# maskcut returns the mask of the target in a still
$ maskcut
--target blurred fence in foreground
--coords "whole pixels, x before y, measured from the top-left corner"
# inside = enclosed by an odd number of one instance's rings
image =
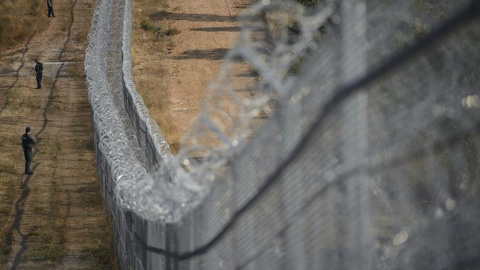
[[[99,0],[95,10],[85,64],[91,104],[97,162],[108,210],[113,215],[117,254],[123,269],[480,269],[480,212],[480,88],[478,63],[480,59],[479,1],[326,1],[315,12],[284,1],[262,1],[253,5],[242,18],[244,26],[239,43],[227,56],[219,76],[212,84],[203,112],[177,157],[172,157],[158,127],[151,119],[133,84],[130,49],[132,23],[131,0]],[[255,80],[244,79],[246,74],[254,74]]]

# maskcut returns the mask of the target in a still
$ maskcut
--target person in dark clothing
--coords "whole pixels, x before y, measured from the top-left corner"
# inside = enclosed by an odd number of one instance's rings
[[[55,17],[54,13],[53,4],[53,0],[47,0],[48,13],[48,17]]]
[[[25,164],[25,174],[29,175],[33,175],[33,173],[30,169],[30,165],[32,161],[33,157],[32,149],[35,144],[35,142],[33,138],[29,135],[30,131],[30,127],[26,127],[26,132],[22,136],[22,145],[24,153],[26,163]]]
[[[35,68],[37,84],[37,88],[35,89],[41,89],[42,76],[43,68],[43,64],[36,59],[35,60],[35,64],[36,62]]]

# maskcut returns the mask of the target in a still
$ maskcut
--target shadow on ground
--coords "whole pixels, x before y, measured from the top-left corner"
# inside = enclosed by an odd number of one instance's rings
[[[150,19],[154,21],[159,21],[163,19],[172,20],[181,20],[201,22],[213,21],[216,22],[222,22],[235,21],[235,18],[228,16],[217,15],[209,14],[193,14],[179,13],[175,13],[163,11],[159,11],[150,15]]]
[[[183,52],[181,56],[174,57],[174,59],[180,60],[197,59],[218,60],[219,60],[223,59],[226,54],[228,50],[229,49],[223,48],[216,48],[218,49],[206,50],[191,50]]]
[[[203,28],[193,28],[190,30],[195,31],[212,32],[239,32],[241,29],[241,27],[207,27]]]

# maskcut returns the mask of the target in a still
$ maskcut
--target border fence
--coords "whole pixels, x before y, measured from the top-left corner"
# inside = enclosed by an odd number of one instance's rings
[[[98,171],[102,181],[107,212],[112,215],[117,253],[121,269],[480,269],[480,212],[480,88],[478,63],[480,59],[480,1],[395,1],[359,0],[325,1],[315,9],[306,9],[286,1],[259,1],[244,13],[241,37],[237,45],[227,56],[219,76],[212,84],[203,112],[177,157],[171,154],[168,145],[135,89],[131,69],[132,0],[98,0],[93,17],[85,63],[92,117]],[[244,77],[246,71],[258,78],[246,85]],[[197,142],[206,142],[204,147],[194,146]]]

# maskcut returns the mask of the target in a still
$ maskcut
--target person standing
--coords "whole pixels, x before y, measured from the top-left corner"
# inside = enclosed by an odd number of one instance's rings
[[[33,173],[30,169],[30,165],[32,161],[33,157],[33,154],[32,149],[36,142],[34,140],[29,134],[31,130],[30,127],[26,127],[25,134],[22,135],[22,145],[24,153],[25,159],[25,174],[29,175],[33,175]]]
[[[37,84],[37,88],[35,89],[41,89],[42,76],[43,68],[43,64],[36,59],[35,60],[35,64],[36,62],[35,68]]]
[[[48,17],[55,17],[54,13],[53,4],[53,0],[47,0],[48,13]]]

